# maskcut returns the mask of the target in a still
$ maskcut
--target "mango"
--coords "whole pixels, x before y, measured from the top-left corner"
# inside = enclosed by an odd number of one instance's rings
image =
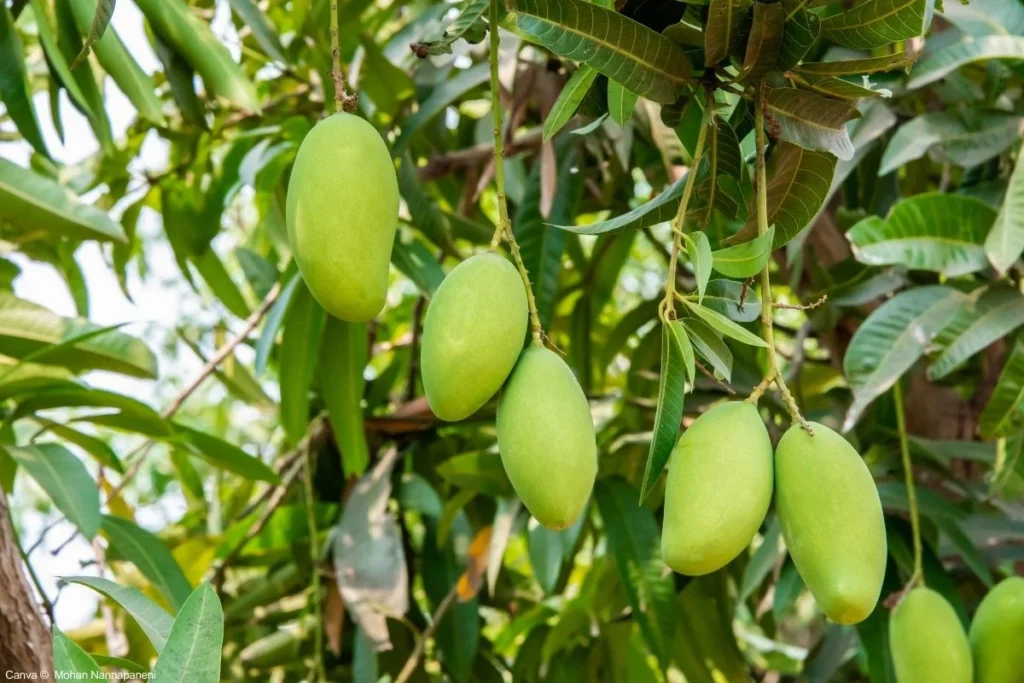
[[[969,641],[973,655],[976,674],[975,683],[1024,683],[1024,577],[1011,577],[1004,580],[991,589],[979,605],[969,630]]]
[[[972,683],[973,669],[970,648],[966,634],[954,609],[941,594],[925,587],[917,587],[910,591],[891,613],[889,638],[897,683]]]
[[[497,414],[497,440],[502,461],[510,481],[527,509],[542,525],[555,530],[567,528],[576,521],[590,497],[597,471],[597,453],[595,432],[587,398],[568,365],[555,353],[536,343],[523,351],[499,399]]]
[[[300,272],[313,296],[334,317],[350,322],[365,322],[376,316],[383,308],[387,292],[390,258],[397,227],[399,196],[396,173],[385,143],[375,129],[361,117],[339,112],[318,123],[306,136],[299,148],[289,182],[286,206],[287,230],[292,251]]]
[[[673,451],[667,479],[661,547],[663,560],[677,572],[695,576],[711,573],[729,563],[747,547],[763,521],[770,505],[773,487],[773,458],[771,441],[756,407],[744,402],[732,401],[715,406],[699,417],[683,434]]]
[[[796,568],[826,616],[839,624],[852,624],[862,621],[872,612],[880,595],[886,564],[887,547],[881,503],[871,473],[858,453],[841,435],[821,424],[811,423],[813,436],[798,425],[791,427],[780,440],[775,453],[776,508],[785,540]]]
[[[462,420],[475,412],[497,393],[511,372],[523,348],[528,322],[528,307],[526,291],[519,272],[506,258],[494,253],[482,253],[463,261],[448,274],[431,300],[425,316],[421,348],[421,374],[427,400],[436,417],[448,421]]]

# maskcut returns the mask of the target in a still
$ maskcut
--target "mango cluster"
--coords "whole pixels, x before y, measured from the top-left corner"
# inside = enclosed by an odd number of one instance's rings
[[[784,434],[773,455],[770,438],[755,406],[741,402],[727,402],[709,409],[685,431],[674,449],[667,480],[661,548],[664,561],[679,573],[703,575],[722,568],[748,547],[767,513],[774,492],[782,532],[795,566],[824,613],[836,623],[854,624],[871,614],[880,595],[886,564],[886,541],[882,508],[872,476],[857,451],[840,435],[822,424],[810,423],[811,433],[796,424]]]

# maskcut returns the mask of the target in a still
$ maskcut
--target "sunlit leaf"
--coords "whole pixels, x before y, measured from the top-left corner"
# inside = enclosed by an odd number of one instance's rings
[[[710,245],[706,235],[702,232],[684,233],[683,238],[686,245],[686,250],[697,281],[698,302],[702,299],[711,274],[713,257]]]
[[[907,87],[913,89],[929,84],[942,78],[965,64],[992,59],[1024,60],[1024,36],[992,35],[979,38],[964,36],[959,42],[928,54],[918,60],[911,72]]]
[[[157,652],[161,651],[166,643],[174,621],[172,616],[134,587],[120,585],[104,578],[87,576],[61,577],[62,582],[86,586],[108,597],[122,607],[141,627]]]
[[[253,36],[267,55],[278,62],[285,64],[290,63],[275,30],[254,0],[229,0],[232,8],[251,30]]]
[[[434,89],[426,100],[421,102],[415,114],[403,123],[400,134],[392,147],[392,154],[399,157],[414,134],[450,104],[484,82],[489,78],[489,67],[487,63],[483,62],[461,71],[457,71],[455,77],[443,82]]]
[[[363,373],[369,356],[367,327],[365,323],[350,323],[328,316],[319,355],[319,373],[322,395],[326,405],[335,440],[341,453],[343,467],[346,477],[359,476],[365,471],[370,459],[363,419],[363,410],[361,406],[365,385]]]
[[[585,225],[555,225],[554,227],[581,235],[589,235],[618,232],[632,230],[637,230],[671,220],[677,212],[680,200],[686,180],[685,175],[664,190],[656,197],[637,208],[614,218],[599,222]]]
[[[182,606],[175,619],[166,643],[158,658],[153,673],[154,679],[166,683],[218,683],[221,679],[221,649],[224,637],[224,618],[218,594],[209,583],[204,583],[191,594]]]
[[[1018,337],[1007,359],[994,390],[979,419],[979,430],[983,438],[989,439],[1007,435],[1021,420],[1024,401],[1024,337]]]
[[[92,48],[103,36],[112,18],[115,4],[115,0],[99,0],[88,30],[83,32],[85,36],[82,48],[71,64],[72,69],[76,68],[88,55]]]
[[[284,319],[279,361],[281,425],[291,446],[297,444],[305,433],[309,419],[310,396],[309,391],[316,367],[327,315],[311,294],[305,284],[300,279]]]
[[[945,377],[968,359],[999,339],[1008,335],[1015,329],[1024,325],[1024,296],[1018,290],[1007,288],[997,288],[984,293],[977,301],[965,305],[964,312],[970,315],[970,321],[929,368],[928,375],[933,380]]]
[[[654,422],[654,428],[640,492],[640,502],[646,499],[664,469],[674,448],[679,433],[683,410],[686,376],[687,372],[682,339],[686,334],[679,322],[674,319],[662,324],[662,341],[660,378]]]
[[[754,276],[762,270],[770,258],[773,247],[775,229],[772,225],[766,233],[762,234],[749,241],[713,252],[713,269],[728,277],[742,279]]]
[[[712,309],[699,305],[689,304],[688,309],[712,328],[722,334],[741,343],[758,347],[767,347],[767,343],[762,338],[757,336],[724,315]]]
[[[829,61],[825,62],[806,62],[800,65],[796,71],[802,75],[833,76],[858,75],[889,71],[900,68],[908,68],[917,59],[918,53],[909,50],[905,50],[888,55],[858,59]]]
[[[70,680],[102,680],[103,674],[96,663],[85,650],[63,633],[57,626],[53,625],[52,629],[53,645],[53,665],[55,673],[55,678]]]
[[[249,480],[277,483],[281,480],[276,473],[257,457],[251,455],[235,445],[208,433],[175,423],[175,429],[181,440],[185,442],[190,453],[204,460],[214,467],[237,474]]]
[[[45,157],[49,156],[42,134],[32,98],[32,93],[25,61],[25,49],[16,30],[14,19],[6,5],[0,8],[0,100],[3,101],[6,113],[15,124],[22,137],[39,153]],[[0,200],[0,212],[5,207]],[[2,186],[0,186],[0,197],[2,197]],[[0,175],[0,184],[4,181]]]
[[[1003,114],[982,114],[975,117],[968,126],[960,117],[944,112],[934,112],[921,115],[902,125],[890,141],[885,151],[878,174],[885,175],[932,151],[938,160],[951,162],[965,168],[976,166],[999,155],[1020,139],[1024,126],[1024,118]]]
[[[543,135],[545,141],[549,140],[563,128],[576,112],[598,75],[597,71],[586,65],[582,65],[573,74],[563,88],[544,122]]]
[[[624,125],[631,117],[637,101],[637,95],[616,81],[608,79],[608,109],[611,119],[620,126]]]
[[[695,350],[710,363],[715,370],[728,382],[731,380],[733,357],[728,347],[716,331],[700,318],[690,317],[681,319],[682,323]]]
[[[781,138],[811,151],[820,150],[830,152],[840,159],[851,159],[855,151],[846,128],[847,122],[860,117],[860,113],[847,103],[795,88],[775,88],[767,96],[767,113],[778,122]]]
[[[761,302],[758,294],[753,287],[745,287],[743,283],[732,280],[717,279],[709,282],[702,304],[707,307],[737,322],[752,322],[760,317],[761,307]]]
[[[488,8],[489,0],[462,0],[458,6],[458,13],[451,23],[447,25],[440,35],[434,34],[421,41],[410,46],[414,53],[421,58],[431,55],[448,54],[452,53],[452,44],[461,38],[473,43],[480,42],[486,34],[486,27],[482,17]]]
[[[416,284],[424,294],[431,296],[440,285],[444,278],[444,272],[431,250],[421,241],[415,237],[406,242],[400,234],[394,242],[391,260],[395,267]]]
[[[1024,155],[1018,155],[1017,161],[1008,183],[1005,198],[985,241],[985,252],[994,267],[1001,272],[1005,272],[1016,262],[1024,248]]]
[[[920,36],[925,32],[928,0],[859,0],[852,8],[846,9],[822,20],[821,29],[824,37],[845,47],[857,49],[871,49]]]
[[[108,515],[103,518],[102,529],[112,547],[117,553],[118,558],[133,563],[145,577],[150,580],[170,603],[173,611],[177,612],[185,603],[192,591],[189,582],[168,549],[160,539],[127,520]]]
[[[65,448],[57,443],[40,443],[32,446],[16,447],[7,447],[8,452],[18,463],[44,490],[58,509],[77,527],[84,537],[91,540],[100,528],[101,518],[98,486],[81,461]]]

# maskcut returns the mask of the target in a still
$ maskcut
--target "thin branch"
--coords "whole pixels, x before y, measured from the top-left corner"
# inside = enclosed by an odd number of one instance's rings
[[[426,641],[431,637],[441,621],[457,597],[457,580],[431,617],[431,622],[424,630],[417,641],[413,650],[394,683],[406,683],[415,671],[425,648]]]
[[[812,310],[824,304],[829,299],[826,293],[817,300],[809,304],[796,304],[774,303],[771,305],[776,309],[785,309],[807,311]]]
[[[893,395],[896,413],[902,463],[905,477],[913,539],[914,563],[913,573],[908,583],[908,588],[924,584],[923,567],[923,550],[921,538],[918,505],[912,467],[908,436],[906,425],[903,392],[901,384],[898,379],[893,386]]]
[[[320,573],[316,570],[319,566],[321,561],[316,520],[312,467],[313,463],[312,449],[306,448],[304,454],[304,489],[310,546],[309,550],[311,565],[314,569],[312,573],[312,595],[313,609],[315,621],[313,630],[314,644],[314,669],[316,681],[326,681],[326,676],[323,658],[323,610],[321,592],[321,582]]]
[[[494,144],[489,142],[479,144],[466,148],[430,157],[425,165],[418,169],[419,178],[424,181],[436,180],[457,169],[475,166],[483,162],[493,162],[495,155]],[[520,152],[540,147],[543,141],[542,131],[538,130],[521,135],[504,145],[504,154],[506,158]]]
[[[340,56],[338,17],[338,0],[331,0],[330,9],[330,28],[332,63],[332,77],[335,89],[335,112],[355,112],[358,106],[358,95],[349,95],[346,90]]]
[[[731,386],[715,376],[713,372],[700,361],[695,359],[695,365],[700,371],[728,393],[734,395],[735,391]]]

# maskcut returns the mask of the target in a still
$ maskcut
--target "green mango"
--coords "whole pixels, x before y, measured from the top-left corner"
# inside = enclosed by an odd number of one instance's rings
[[[972,664],[970,647],[962,625],[955,611],[940,593],[924,587],[917,587],[908,593],[891,613],[889,636],[897,683],[972,683]]]
[[[1024,578],[1015,576],[1005,579],[990,590],[980,604],[970,627],[969,636],[976,672],[976,683],[1024,683]]]
[[[664,561],[677,572],[695,576],[711,573],[724,566],[747,548],[765,517],[771,501],[773,486],[773,458],[770,438],[756,407],[744,402],[732,401],[715,406],[699,417],[682,435],[673,452],[667,480],[661,548]]]
[[[350,322],[365,322],[376,316],[383,308],[387,292],[390,258],[397,228],[399,197],[396,173],[386,145],[375,129],[361,117],[339,112],[318,123],[306,136],[299,148],[289,182],[286,206],[287,229],[293,256],[310,291],[323,308],[336,318]]]
[[[811,423],[813,437],[798,425],[791,427],[780,440],[775,453],[776,506],[786,544],[798,571],[824,613],[838,624],[852,624],[862,621],[872,612],[880,595],[886,564],[887,547],[882,508],[875,483],[865,463],[856,451],[840,434],[821,424]]]
[[[567,528],[576,521],[590,497],[597,471],[597,453],[595,432],[587,398],[568,365],[554,352],[535,342],[522,353],[499,399],[497,414],[497,439],[503,465],[513,486],[530,513],[544,526],[555,530]]]
[[[421,348],[421,369],[423,385],[429,405],[436,416],[447,421],[462,420],[478,410],[497,393],[511,372],[523,347],[528,325],[528,307],[526,291],[519,272],[506,258],[494,253],[482,253],[463,261],[447,275],[431,300],[425,316]]]

